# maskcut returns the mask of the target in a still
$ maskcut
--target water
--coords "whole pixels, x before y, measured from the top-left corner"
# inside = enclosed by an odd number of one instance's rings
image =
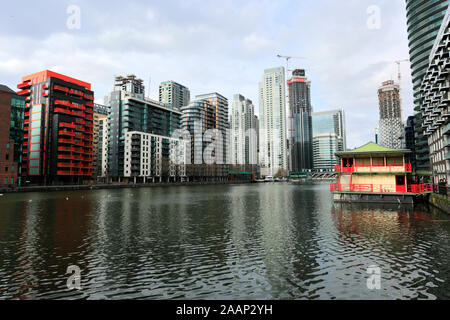
[[[0,196],[0,299],[415,299],[450,299],[450,227],[449,216],[423,209],[375,206],[333,205],[328,185],[261,184],[253,185],[148,188],[45,193],[11,194]],[[73,264],[81,269],[81,290],[68,290],[66,269]],[[381,290],[367,289],[367,268],[373,265],[381,268]]]

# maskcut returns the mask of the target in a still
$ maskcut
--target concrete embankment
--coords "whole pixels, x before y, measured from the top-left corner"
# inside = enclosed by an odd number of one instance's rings
[[[431,194],[429,198],[429,203],[435,207],[447,213],[448,214],[450,214],[450,199],[446,196],[435,194]]]
[[[141,184],[106,184],[84,185],[77,185],[55,186],[32,186],[26,187],[8,188],[0,189],[0,194],[13,193],[36,192],[47,192],[66,191],[89,190],[109,189],[132,188],[142,188],[157,187],[180,186],[190,186],[213,185],[229,185],[244,184],[248,184],[251,182],[236,182],[226,181],[224,182],[195,182],[173,183],[163,183]]]

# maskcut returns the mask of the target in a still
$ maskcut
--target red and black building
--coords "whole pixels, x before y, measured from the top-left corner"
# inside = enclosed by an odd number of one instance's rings
[[[93,144],[93,134],[94,94],[89,83],[88,83],[47,70],[21,78],[23,82],[17,86],[21,90],[18,94],[26,97],[24,124],[24,136],[22,162],[22,178],[23,184],[44,185],[79,184],[92,178]]]

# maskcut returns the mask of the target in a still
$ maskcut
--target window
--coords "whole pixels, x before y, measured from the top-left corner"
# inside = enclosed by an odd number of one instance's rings
[[[5,172],[8,172],[8,168],[9,170],[8,166],[5,166]]]
[[[7,155],[5,157],[8,162],[9,159],[9,154],[5,154]]]
[[[6,145],[6,149],[9,149],[10,147],[10,143],[7,143]]]

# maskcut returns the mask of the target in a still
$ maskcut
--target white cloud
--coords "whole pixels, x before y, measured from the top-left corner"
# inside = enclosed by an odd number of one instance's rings
[[[151,96],[156,99],[158,82],[171,79],[184,84],[191,89],[193,95],[213,91],[221,92],[231,100],[234,93],[244,94],[258,106],[258,83],[265,68],[284,65],[284,61],[276,58],[276,54],[306,56],[308,60],[293,60],[290,67],[305,67],[312,82],[312,103],[316,111],[340,107],[346,109],[349,146],[355,147],[373,139],[373,130],[378,120],[377,90],[381,82],[396,76],[395,60],[408,58],[406,23],[404,3],[390,0],[302,1],[201,1],[197,0],[181,1],[170,0],[151,4],[140,1],[78,1],[82,11],[82,27],[78,32],[65,29],[66,16],[64,3],[46,5],[44,1],[33,7],[33,15],[22,18],[0,19],[0,42],[7,45],[0,46],[0,81],[14,88],[22,76],[48,68],[91,82],[98,102],[111,90],[115,74],[135,73],[146,81],[151,77]],[[403,91],[405,115],[412,112],[412,89],[410,71],[407,65],[403,65]],[[367,7],[374,4],[381,8],[381,30],[367,29]],[[15,7],[8,3],[5,9],[10,11]],[[32,28],[38,18],[40,28]]]

